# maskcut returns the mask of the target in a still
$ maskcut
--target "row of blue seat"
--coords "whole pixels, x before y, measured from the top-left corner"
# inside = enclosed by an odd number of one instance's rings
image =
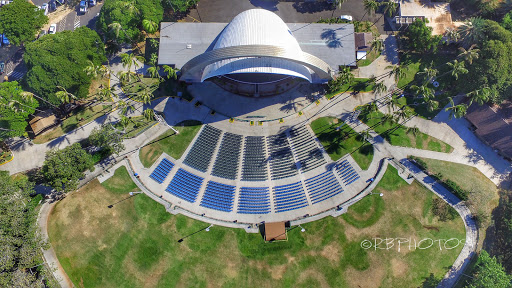
[[[332,171],[327,171],[319,175],[306,180],[305,183],[307,188],[309,192],[310,198],[313,204],[315,204],[335,196],[343,192],[343,189],[334,175]]]
[[[291,184],[283,185],[274,187],[274,201],[275,209],[276,213],[288,211],[305,207],[308,205],[307,199],[303,188],[301,182],[297,182]]]
[[[238,213],[247,214],[266,214],[271,212],[270,202],[269,191],[268,187],[240,187],[240,193],[238,207]]]
[[[195,202],[203,181],[204,179],[189,172],[181,168],[180,168],[166,189],[166,191],[177,197],[181,198],[189,202],[193,203]]]
[[[161,184],[163,183],[171,170],[173,168],[174,164],[167,159],[165,157],[154,170],[150,176],[152,179]]]
[[[228,212],[232,211],[234,195],[235,195],[235,186],[228,185],[213,181],[209,181],[202,199],[200,206],[201,206],[221,211]]]
[[[336,165],[336,169],[341,178],[342,178],[343,182],[346,186],[351,184],[360,178],[360,177],[357,172],[350,164],[347,160],[344,160]]]

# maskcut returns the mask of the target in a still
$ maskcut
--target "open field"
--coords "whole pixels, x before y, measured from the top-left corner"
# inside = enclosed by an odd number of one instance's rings
[[[175,126],[175,127],[180,133],[177,135],[170,129],[151,142],[151,144],[145,146],[140,149],[139,156],[144,167],[150,167],[160,156],[164,152],[176,159],[179,159],[185,151],[201,127],[201,123],[193,120],[187,120],[182,123]],[[183,127],[180,125],[183,124]]]
[[[350,127],[343,122],[333,117],[325,117],[314,120],[311,124],[311,127],[333,161],[336,161],[345,155],[350,153],[361,169],[366,170],[371,164],[373,157],[373,146],[369,143],[363,140],[361,136]]]
[[[34,138],[33,143],[36,144],[42,144],[48,142],[57,138],[79,127],[87,124],[102,116],[111,111],[112,107],[108,105],[96,105],[91,107],[83,108],[79,109],[77,112],[73,112],[69,117],[62,121],[61,125],[60,125],[53,129]]]
[[[260,234],[248,234],[243,230],[213,226],[209,232],[202,231],[177,244],[178,239],[204,228],[209,225],[180,215],[176,216],[166,213],[163,207],[142,193],[108,209],[108,205],[126,198],[129,187],[124,187],[125,191],[112,187],[117,183],[128,182],[121,171],[115,177],[102,185],[96,180],[57,203],[49,219],[49,236],[60,262],[76,286],[83,287],[418,287],[433,279],[441,279],[460,251],[462,246],[449,250],[439,250],[437,242],[432,248],[422,249],[406,248],[407,244],[402,244],[400,253],[396,246],[389,249],[363,249],[360,242],[377,238],[411,238],[417,241],[426,238],[437,239],[464,238],[464,227],[461,219],[441,223],[431,215],[428,204],[434,196],[419,184],[408,185],[396,175],[396,170],[390,167],[377,190],[385,194],[377,209],[374,201],[363,201],[349,209],[348,215],[361,223],[373,218],[364,228],[356,228],[341,217],[336,218],[328,217],[302,226],[307,230],[302,234],[299,229],[290,230],[287,242],[264,243]],[[372,216],[378,208],[379,217]]]
[[[369,79],[367,78],[354,78],[352,82],[342,85],[339,90],[336,91],[331,93],[328,93],[324,96],[328,99],[330,99],[336,95],[341,93],[348,92],[368,92],[373,91],[374,85],[372,84],[368,84]]]
[[[371,112],[372,113],[363,112],[359,115],[359,119],[384,138],[392,145],[405,147],[409,147],[439,152],[451,153],[454,149],[450,145],[436,138],[421,132],[417,132],[416,135],[412,132],[408,132],[406,127],[393,121],[385,122],[383,120],[384,115],[381,111]]]

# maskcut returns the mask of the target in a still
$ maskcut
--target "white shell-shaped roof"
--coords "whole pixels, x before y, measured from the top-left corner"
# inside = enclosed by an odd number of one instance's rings
[[[300,60],[303,54],[299,44],[288,27],[281,18],[272,12],[262,9],[251,9],[238,14],[226,27],[220,35],[212,50],[229,47],[247,45],[263,45],[276,46],[284,48],[293,55],[296,55],[296,59]],[[215,76],[238,73],[267,73],[288,75],[305,79],[312,82],[311,71],[303,65],[285,59],[265,57],[256,58],[250,57],[224,60],[209,65],[204,69],[201,81]]]

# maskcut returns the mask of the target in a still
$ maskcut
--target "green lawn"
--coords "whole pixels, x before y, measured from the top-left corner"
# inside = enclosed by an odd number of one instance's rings
[[[374,238],[409,237],[419,240],[427,237],[434,239],[464,238],[464,228],[461,218],[446,222],[430,221],[422,215],[421,206],[430,192],[417,185],[394,185],[394,190],[385,190],[392,186],[382,184],[379,190],[386,194],[382,199],[382,215],[373,225],[360,229],[352,226],[340,217],[336,218],[329,217],[303,225],[307,232],[294,229],[290,231],[286,242],[265,243],[259,234],[247,234],[243,229],[231,229],[218,226],[191,236],[181,243],[177,243],[178,239],[209,226],[181,215],[173,216],[165,211],[164,207],[142,193],[109,209],[108,205],[126,198],[129,187],[121,188],[106,187],[95,180],[57,203],[49,218],[49,238],[61,264],[75,285],[81,287],[418,287],[428,279],[431,272],[436,279],[442,277],[456,258],[463,245],[451,250],[440,250],[436,247],[425,249],[405,249],[405,244],[399,253],[396,247],[387,250],[377,249],[362,249],[360,242]],[[384,178],[385,183],[394,183],[401,180],[388,171]],[[358,209],[360,218],[372,213],[372,209]],[[121,183],[126,180],[119,174],[109,183]]]
[[[369,65],[382,54],[378,51],[372,50],[371,51],[368,55],[367,53],[366,59],[362,59],[357,62],[357,66],[360,67],[364,67]]]
[[[111,192],[116,193],[126,193],[139,190],[138,189],[137,185],[132,181],[128,171],[124,165],[116,169],[113,176],[102,183],[103,187]]]
[[[345,155],[349,153],[363,170],[367,170],[372,161],[374,152],[371,144],[365,141],[363,142],[360,135],[342,121],[332,117],[324,117],[315,120],[311,123],[311,127],[333,161],[336,161]],[[340,130],[336,130],[338,126]]]
[[[126,133],[124,136],[126,138],[131,138],[137,136],[137,134],[146,129],[152,126],[157,123],[155,120],[148,120],[143,116],[138,116],[134,117],[131,117],[131,122],[129,122],[127,126],[124,129]],[[123,130],[122,124],[118,123],[114,126],[118,129]]]
[[[340,93],[356,91],[359,92],[368,92],[373,91],[373,89],[374,85],[368,85],[369,78],[354,78],[354,80],[350,83],[349,83],[342,85],[340,89],[336,91],[331,93],[328,93],[324,96],[328,99],[329,99]]]
[[[415,80],[420,81],[422,75],[415,75],[426,67],[429,67],[432,63],[434,68],[439,70],[438,76],[449,70],[448,66],[444,64],[454,59],[455,55],[443,54],[439,53],[435,54],[429,53],[430,54],[422,53],[400,53],[400,63],[408,68],[406,76],[398,81],[397,86],[401,88],[409,84]],[[447,85],[450,79],[449,76],[444,76],[438,79],[438,81],[441,85],[440,88],[443,88],[444,85]]]
[[[179,160],[201,127],[202,124],[198,121],[192,120],[187,120],[175,126],[175,128],[180,132],[177,136],[172,130],[169,130],[158,137],[149,144],[140,149],[139,156],[144,167],[150,167],[160,156],[164,152],[174,158]]]
[[[96,105],[86,108],[82,108],[71,114],[64,120],[62,121],[61,125],[43,134],[37,136],[33,139],[34,144],[40,144],[48,142],[68,133],[77,128],[87,124],[104,115],[112,111],[112,107],[109,105]]]
[[[397,124],[395,121],[383,123],[382,118],[384,115],[380,110],[369,114],[364,112],[359,115],[359,119],[384,138],[392,145],[405,147],[409,147],[439,152],[451,153],[454,149],[450,145],[436,138],[420,132],[415,135],[411,132],[407,133],[407,127]]]

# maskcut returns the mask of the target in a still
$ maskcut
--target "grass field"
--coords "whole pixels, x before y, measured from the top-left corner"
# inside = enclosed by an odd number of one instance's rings
[[[126,134],[122,135],[126,138],[131,138],[137,136],[137,134],[146,129],[152,126],[156,123],[158,123],[154,120],[148,120],[143,116],[134,116],[136,117],[131,117],[131,120],[125,128],[124,126],[124,130]],[[122,131],[123,127],[119,121],[115,126],[117,128]]]
[[[440,250],[437,246],[426,249],[405,249],[405,243],[399,253],[396,246],[390,249],[362,249],[360,242],[377,238],[394,238],[401,237],[417,239],[430,238],[435,239],[464,238],[464,227],[460,218],[447,222],[439,222],[428,213],[424,217],[425,203],[434,196],[418,184],[407,185],[396,174],[396,170],[390,168],[377,190],[385,194],[379,208],[374,207],[373,201],[364,201],[351,207],[348,212],[356,221],[363,222],[372,217],[376,209],[380,209],[379,216],[364,228],[356,228],[341,217],[335,218],[329,217],[303,225],[307,232],[294,229],[288,232],[288,242],[264,243],[260,234],[247,234],[243,229],[232,229],[216,226],[187,238],[181,243],[177,243],[178,239],[204,228],[209,225],[180,215],[172,216],[159,204],[142,194],[120,203],[108,210],[107,206],[125,198],[130,187],[124,191],[111,185],[128,181],[120,172],[112,180],[101,185],[96,180],[57,203],[49,219],[49,236],[60,262],[75,285],[79,287],[414,287],[422,286],[429,278],[442,278],[458,254],[463,245],[451,250]]]
[[[450,153],[454,150],[450,145],[436,138],[424,133],[420,132],[415,135],[412,133],[408,133],[406,127],[393,121],[384,123],[382,119],[384,115],[380,110],[369,114],[363,113],[359,114],[359,119],[384,138],[392,145],[405,147],[409,147],[440,152]]]
[[[431,174],[435,174],[440,173],[443,178],[452,180],[453,181],[462,188],[467,191],[471,191],[469,195],[468,204],[475,215],[478,212],[484,215],[491,215],[492,211],[499,205],[499,198],[498,189],[495,184],[484,175],[476,168],[461,164],[444,161],[425,158],[420,158],[426,163]],[[487,227],[491,224],[490,219],[487,219],[479,230],[480,238],[480,244],[485,238]]]
[[[174,126],[180,133],[176,136],[173,130],[169,130],[158,137],[148,145],[145,146],[140,149],[139,156],[144,167],[150,167],[160,156],[164,152],[176,159],[180,158],[187,148],[201,127],[200,121],[188,120]]]
[[[340,93],[356,91],[359,92],[368,92],[373,91],[374,85],[369,85],[367,84],[369,80],[368,78],[354,78],[352,82],[350,83],[345,84],[340,87],[340,89],[334,92],[328,93],[324,96],[328,99],[329,99]]]
[[[363,170],[367,170],[373,160],[373,146],[369,143],[361,139],[361,136],[350,127],[343,122],[333,117],[324,117],[315,120],[311,123],[311,127],[333,161],[336,161],[345,155],[349,153]],[[340,126],[339,130],[335,129]]]
[[[89,107],[80,109],[69,116],[69,117],[62,121],[61,125],[49,131],[34,138],[33,143],[36,144],[40,144],[48,142],[57,138],[65,134],[70,132],[75,129],[89,123],[111,111],[112,107],[108,105],[97,105]]]

